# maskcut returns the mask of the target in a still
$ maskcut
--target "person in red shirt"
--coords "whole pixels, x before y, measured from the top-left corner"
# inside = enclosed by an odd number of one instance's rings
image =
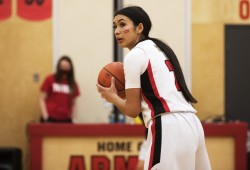
[[[40,88],[41,92],[39,99],[39,103],[42,115],[41,118],[41,122],[65,122],[72,123],[72,116],[74,112],[75,108],[75,103],[76,98],[80,95],[79,89],[74,77],[74,71],[73,64],[71,60],[68,56],[62,56],[59,60],[57,64],[56,72],[47,76],[42,84]]]

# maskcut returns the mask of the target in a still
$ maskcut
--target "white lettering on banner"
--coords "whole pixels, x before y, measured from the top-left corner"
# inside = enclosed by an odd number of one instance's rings
[[[68,94],[70,93],[70,90],[69,85],[65,84],[64,84],[53,83],[52,88],[53,86],[53,92],[56,92]]]

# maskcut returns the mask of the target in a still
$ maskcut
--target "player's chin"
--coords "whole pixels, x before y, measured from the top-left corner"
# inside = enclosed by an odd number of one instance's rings
[[[121,42],[117,44],[120,46],[118,47],[125,48],[127,47],[125,43]]]

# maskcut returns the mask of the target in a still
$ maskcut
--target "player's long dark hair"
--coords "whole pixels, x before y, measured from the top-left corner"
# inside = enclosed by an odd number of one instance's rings
[[[68,62],[69,63],[71,68],[67,74],[67,79],[70,89],[71,93],[73,94],[75,89],[75,85],[74,70],[73,64],[71,59],[69,59],[71,58],[67,56],[63,56],[58,60],[56,69],[55,78],[56,82],[60,82],[58,83],[62,82],[63,73],[60,67],[60,63],[64,60]]]
[[[135,6],[130,6],[125,8],[124,8],[116,12],[115,12],[114,16],[118,15],[122,15],[126,16],[132,20],[135,26],[137,26],[141,23],[142,23],[144,28],[142,33],[144,37],[139,42],[149,39],[153,41],[165,54],[168,58],[173,66],[177,81],[183,94],[185,98],[185,99],[191,103],[197,103],[197,100],[193,97],[188,88],[185,81],[183,73],[178,60],[177,57],[174,52],[167,44],[162,41],[158,39],[149,37],[149,33],[151,29],[152,26],[151,21],[148,15],[141,7]]]

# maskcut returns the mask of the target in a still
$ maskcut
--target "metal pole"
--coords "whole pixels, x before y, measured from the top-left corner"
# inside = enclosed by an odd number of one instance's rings
[[[122,63],[123,59],[123,52],[122,48],[120,48],[116,40],[115,39],[114,34],[113,37],[113,61],[121,61]],[[114,12],[121,9],[123,6],[123,0],[114,0]],[[116,122],[120,121],[119,120],[119,114],[121,114],[117,107],[116,108],[113,104],[113,114],[115,115],[114,120]]]

